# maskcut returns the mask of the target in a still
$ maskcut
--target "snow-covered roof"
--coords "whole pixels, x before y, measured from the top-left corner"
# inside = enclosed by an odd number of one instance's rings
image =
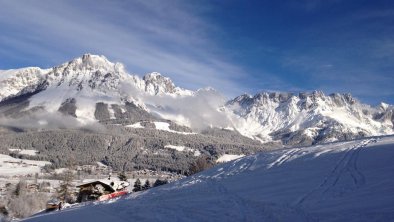
[[[97,184],[99,183],[113,191],[124,189],[130,185],[127,181],[121,181],[117,179],[113,178],[109,178],[107,179],[95,180],[91,180],[78,185],[76,186],[79,187],[80,187],[92,184],[93,185]]]

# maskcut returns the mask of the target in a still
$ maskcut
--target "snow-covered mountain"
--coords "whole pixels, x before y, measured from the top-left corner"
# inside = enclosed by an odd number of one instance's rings
[[[138,76],[129,74],[121,63],[113,63],[108,61],[106,57],[96,55],[86,54],[81,57],[74,59],[71,61],[49,69],[41,69],[37,67],[33,67],[10,70],[0,71],[0,101],[23,94],[35,92],[37,89],[44,90],[52,88],[60,90],[66,88],[65,96],[72,96],[76,94],[75,89],[77,92],[84,91],[91,91],[96,94],[113,95],[121,95],[125,90],[121,87],[123,83],[131,84],[137,89],[152,95],[193,95],[192,91],[187,90],[176,87],[170,79],[156,72],[146,74],[142,79]]]
[[[159,96],[191,96],[194,92],[176,87],[170,79],[158,73],[149,73],[142,78],[128,73],[122,64],[109,62],[104,56],[86,54],[81,57],[55,67],[48,69],[41,69],[36,67],[13,70],[0,71],[0,102],[20,96],[27,95],[32,96],[28,98],[29,106],[23,107],[23,111],[41,108],[51,113],[67,109],[67,113],[72,115],[83,122],[95,121],[98,118],[95,115],[97,103],[104,103],[109,106],[108,111],[113,119],[116,110],[112,110],[111,104],[123,105],[127,102],[131,102],[145,110],[144,103],[140,101],[140,97],[144,95]],[[72,107],[72,111],[64,107]]]
[[[30,222],[38,221],[43,222],[50,221],[67,222],[72,221],[119,222],[136,220],[141,221],[358,221],[394,221],[394,178],[391,174],[394,170],[394,137],[385,137],[335,143],[310,147],[293,148],[261,153],[241,158],[215,167],[211,169],[176,182],[142,192],[134,193],[127,197],[122,199],[99,203],[91,203],[84,206],[78,205],[56,212],[39,214],[26,220]]]
[[[324,95],[323,92],[316,91],[311,93],[301,93],[297,94],[289,93],[259,93],[254,96],[246,95],[242,95],[228,102],[223,109],[223,111],[233,116],[235,128],[245,135],[257,138],[263,141],[280,140],[289,145],[308,145],[316,142],[330,142],[340,140],[346,140],[368,136],[386,135],[394,133],[393,128],[394,120],[393,111],[393,107],[386,104],[382,104],[378,107],[373,107],[360,103],[349,94],[338,94]]]
[[[47,113],[38,118],[41,125],[45,126],[46,116],[59,113],[74,117],[81,124],[96,122],[124,123],[131,124],[148,119],[152,116],[173,121],[180,125],[184,125],[195,130],[201,130],[207,127],[215,127],[235,130],[243,135],[264,142],[279,141],[288,145],[308,145],[316,143],[346,140],[370,136],[393,134],[394,110],[393,106],[383,103],[378,107],[372,107],[359,102],[348,94],[332,94],[327,96],[320,92],[294,94],[290,93],[259,93],[254,96],[246,95],[239,96],[227,102],[215,91],[210,88],[192,91],[177,87],[169,78],[155,72],[148,74],[141,78],[127,72],[122,64],[109,62],[104,56],[86,54],[81,57],[49,69],[42,69],[35,67],[4,71],[0,71],[0,114],[15,118],[28,114]]]

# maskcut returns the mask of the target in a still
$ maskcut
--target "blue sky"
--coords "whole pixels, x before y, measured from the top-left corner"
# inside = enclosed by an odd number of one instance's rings
[[[213,87],[224,93],[228,98],[244,93],[254,94],[261,91],[302,91],[321,90],[328,94],[334,92],[349,92],[362,101],[375,105],[381,101],[394,104],[394,2],[390,1],[339,0],[257,1],[214,0],[186,1],[142,0],[137,1],[59,0],[0,0],[0,69],[7,69],[30,66],[51,67],[80,56],[87,52],[104,55],[112,61],[118,61],[125,64],[128,71],[141,76],[147,72],[158,71],[171,78],[178,85],[185,88],[194,89],[209,86]]]

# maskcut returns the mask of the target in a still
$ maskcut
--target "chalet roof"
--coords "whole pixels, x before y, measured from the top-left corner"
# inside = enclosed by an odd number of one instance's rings
[[[83,187],[88,185],[92,185],[94,186],[98,184],[100,184],[104,186],[105,188],[114,192],[114,191],[123,189],[130,185],[128,182],[109,178],[108,179],[94,180],[77,185],[78,188]]]

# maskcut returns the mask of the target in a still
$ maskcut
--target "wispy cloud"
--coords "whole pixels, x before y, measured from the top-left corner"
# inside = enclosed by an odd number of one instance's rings
[[[237,84],[237,80],[247,75],[243,69],[226,61],[226,57],[209,39],[209,33],[215,31],[215,27],[204,21],[180,1],[60,1],[36,1],[0,1],[0,26],[3,30],[0,36],[0,40],[7,45],[7,51],[0,51],[0,61],[6,62],[6,58],[14,56],[25,56],[27,60],[42,60],[50,66],[86,52],[104,54],[112,60],[124,63],[130,72],[142,74],[153,71],[158,71],[173,78],[175,82],[181,86],[194,89],[207,86],[211,86],[223,91],[226,95],[234,95],[245,90],[241,85]],[[12,68],[0,62],[0,68]]]
[[[394,30],[393,26],[394,10],[379,0],[373,3],[353,1],[333,0],[325,1],[321,0],[283,1],[273,3],[269,1],[247,4],[229,2],[223,3],[180,1],[141,0],[129,1],[87,0],[83,1],[71,0],[42,0],[16,1],[0,0],[0,69],[16,68],[20,66],[16,61],[31,65],[53,66],[87,52],[106,55],[110,60],[124,63],[128,71],[141,75],[148,72],[157,71],[172,78],[178,86],[193,89],[210,86],[222,92],[230,98],[244,92],[253,93],[263,90],[275,90],[284,91],[324,89],[328,92],[341,91],[349,91],[357,96],[376,95],[367,102],[388,99],[392,102],[388,93],[394,97],[392,71],[394,67]],[[238,9],[239,4],[250,7]]]

